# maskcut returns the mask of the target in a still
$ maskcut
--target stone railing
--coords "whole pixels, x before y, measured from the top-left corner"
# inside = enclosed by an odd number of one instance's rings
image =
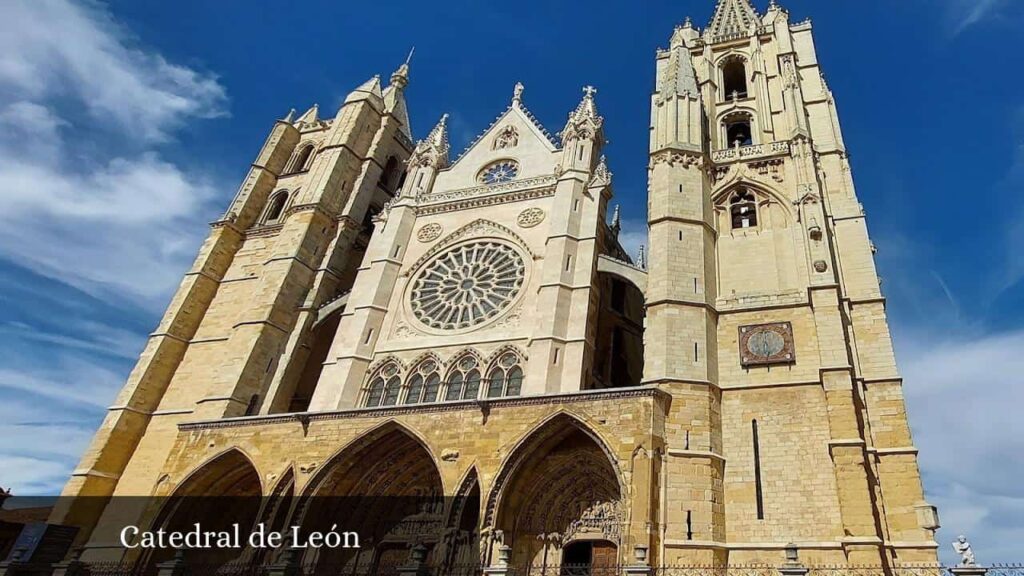
[[[737,147],[712,152],[712,161],[716,163],[726,163],[735,161],[756,159],[784,155],[788,155],[790,151],[790,141],[778,141],[765,144],[761,144]]]

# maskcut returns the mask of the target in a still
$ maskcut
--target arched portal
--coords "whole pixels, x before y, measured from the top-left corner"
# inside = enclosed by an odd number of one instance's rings
[[[495,545],[508,545],[511,549],[511,561],[516,566],[558,566],[569,560],[580,558],[580,546],[571,547],[574,543],[587,542],[591,553],[587,564],[615,562],[623,528],[622,486],[618,470],[603,443],[583,423],[567,415],[561,415],[549,421],[518,447],[497,480],[488,507],[488,515]]]
[[[241,537],[246,540],[260,513],[262,490],[259,474],[250,461],[241,451],[232,449],[200,467],[177,488],[163,506],[150,530],[163,529],[166,533],[191,531],[195,524],[199,524],[203,532],[230,531],[237,522]],[[201,566],[214,572],[217,568],[233,562],[254,562],[258,560],[250,549],[215,546],[207,549],[189,548],[183,549],[185,562],[190,565]],[[142,560],[145,574],[155,574],[157,564],[171,558],[176,550],[165,548],[152,550]]]
[[[313,481],[296,514],[304,534],[332,529],[358,533],[360,547],[308,550],[302,561],[315,567],[314,574],[372,573],[382,575],[397,574],[398,567],[408,563],[412,547],[420,543],[427,547],[428,562],[437,562],[434,552],[443,537],[443,485],[433,457],[417,437],[400,425],[389,423],[368,433],[331,459]]]

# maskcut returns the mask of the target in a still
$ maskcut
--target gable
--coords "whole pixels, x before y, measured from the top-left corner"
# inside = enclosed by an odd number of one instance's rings
[[[433,189],[436,192],[479,185],[478,176],[483,168],[499,160],[513,160],[518,164],[519,172],[517,179],[552,175],[558,160],[558,149],[543,129],[520,103],[515,102],[447,169],[439,173]]]

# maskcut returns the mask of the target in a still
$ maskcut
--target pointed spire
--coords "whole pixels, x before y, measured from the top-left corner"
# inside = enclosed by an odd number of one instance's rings
[[[713,43],[719,41],[745,36],[758,21],[758,16],[756,11],[749,0],[718,0],[715,13],[705,33]]]
[[[580,137],[586,138],[600,135],[603,124],[603,119],[598,113],[594,96],[598,90],[592,86],[588,85],[583,88],[584,96],[576,108],[569,116],[568,122],[562,133],[563,142],[571,138]]]
[[[296,123],[305,124],[314,124],[318,122],[318,104],[313,104],[306,112],[295,121]]]
[[[620,206],[617,204],[614,209],[611,226],[610,227],[613,235],[617,238],[621,229],[621,221]]]
[[[448,166],[450,146],[447,127],[448,114],[445,113],[438,123],[424,139],[418,142],[409,161],[409,166],[424,165],[430,165],[437,169],[442,169]]]
[[[647,262],[644,245],[640,245],[637,258],[636,265],[639,269],[646,270],[647,268]]]
[[[383,99],[383,95],[381,87],[380,76],[376,74],[354,90],[346,97],[345,103],[347,103],[371,97]]]
[[[599,159],[598,165],[594,168],[592,177],[588,185],[590,187],[598,187],[611,185],[613,175],[607,165],[607,161],[606,156],[602,154]]]
[[[292,107],[286,116],[282,121],[284,122],[291,123],[294,121],[294,117],[296,112],[297,111],[293,108]]]
[[[390,77],[390,85],[396,87],[400,90],[404,90],[407,86],[409,81],[409,66],[416,47],[412,47],[405,61]]]

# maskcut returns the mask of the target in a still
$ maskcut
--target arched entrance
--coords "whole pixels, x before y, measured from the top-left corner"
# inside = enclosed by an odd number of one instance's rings
[[[498,479],[488,507],[488,520],[492,529],[492,555],[497,546],[510,547],[512,565],[519,567],[558,566],[587,571],[599,564],[616,566],[624,521],[620,476],[612,458],[596,435],[575,418],[563,415],[546,423],[517,448]]]
[[[197,469],[176,489],[161,509],[150,530],[162,529],[166,532],[188,532],[198,523],[203,532],[231,531],[237,522],[241,537],[246,540],[261,511],[262,487],[258,473],[250,461],[242,452],[232,449]],[[201,566],[213,572],[228,563],[257,561],[251,549],[214,546],[206,549],[188,548],[183,550],[185,562],[190,565]],[[150,550],[141,560],[146,574],[156,573],[156,564],[171,558],[176,550],[165,548]]]
[[[437,562],[435,551],[443,536],[443,486],[434,459],[418,438],[397,424],[388,424],[369,433],[330,460],[312,482],[296,513],[304,534],[330,530],[354,532],[359,536],[359,548],[324,548],[306,551],[302,562],[314,568],[313,574],[398,574],[398,567],[408,563],[413,545],[426,546],[429,564]]]

